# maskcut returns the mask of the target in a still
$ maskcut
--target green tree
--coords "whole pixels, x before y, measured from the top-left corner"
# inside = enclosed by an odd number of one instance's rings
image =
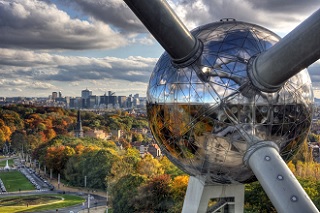
[[[80,166],[80,157],[76,155],[72,155],[74,156],[70,157],[65,167],[64,172],[64,176],[68,183],[73,186],[84,186],[84,177],[82,172],[82,168]]]
[[[186,174],[177,167],[165,156],[163,156],[160,160],[160,162],[163,168],[164,168],[165,174],[169,174],[172,178],[174,178],[181,175]]]
[[[139,211],[135,209],[135,205],[134,200],[133,198],[137,197],[138,193],[138,189],[140,185],[141,185],[145,182],[145,178],[143,176],[134,174],[130,174],[128,175],[123,177],[113,186],[111,190],[112,204],[114,213],[132,213],[139,212]]]
[[[276,211],[271,202],[264,191],[259,182],[253,182],[255,183],[248,184],[246,185],[245,190],[245,210],[249,211],[250,212],[269,213],[276,212]]]
[[[105,190],[106,188],[106,183],[105,181],[106,177],[110,175],[111,169],[114,162],[119,160],[119,158],[118,154],[114,150],[107,148],[105,149],[95,150],[81,155],[81,160],[80,167],[82,170],[82,177],[87,176],[87,186],[90,188],[101,189]]]
[[[25,153],[26,149],[27,137],[25,133],[26,132],[20,131],[15,131],[11,136],[11,144],[12,148],[16,150],[20,150],[20,152],[23,148]]]
[[[134,135],[133,133],[132,141],[136,142],[135,141],[141,142],[145,140],[144,139],[143,135],[139,133],[135,133]]]

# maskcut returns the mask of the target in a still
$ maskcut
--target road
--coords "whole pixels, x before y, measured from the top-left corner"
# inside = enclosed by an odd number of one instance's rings
[[[50,194],[69,194],[76,195],[82,197],[86,200],[83,204],[73,206],[61,209],[56,209],[45,211],[38,211],[45,213],[53,213],[60,212],[58,213],[82,212],[80,213],[89,212],[99,213],[105,212],[106,208],[106,200],[105,193],[99,192],[92,192],[88,197],[88,190],[83,188],[74,188],[63,185],[57,183],[57,180],[53,179],[54,180],[48,180],[32,169],[22,164],[19,159],[15,159],[14,162],[17,169],[28,178],[30,182],[32,182],[36,189],[31,191],[25,192],[15,192],[2,194],[1,197],[12,196],[19,194],[21,196],[27,195]],[[90,209],[88,212],[88,204],[87,202],[89,196],[90,198]]]

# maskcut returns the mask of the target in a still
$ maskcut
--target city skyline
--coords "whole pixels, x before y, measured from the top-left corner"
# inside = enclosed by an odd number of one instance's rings
[[[79,91],[89,87],[95,94],[103,94],[110,90],[119,95],[139,94],[145,96],[148,80],[155,64],[163,51],[162,47],[157,43],[133,14],[122,0],[106,0],[96,1],[82,0],[70,2],[59,0],[38,1],[34,0],[0,0],[0,28],[1,32],[0,39],[0,97],[46,97],[54,91],[61,92],[66,96],[79,96]],[[197,26],[201,25],[228,17],[260,25],[269,29],[283,37],[303,20],[319,8],[320,2],[315,0],[301,1],[294,0],[278,1],[252,1],[229,0],[225,1],[199,0],[192,1],[172,0],[168,2],[190,30]],[[310,67],[309,71],[315,89],[320,88],[320,75],[316,73],[320,66],[320,62],[318,61]],[[316,97],[320,97],[319,90],[315,90]]]

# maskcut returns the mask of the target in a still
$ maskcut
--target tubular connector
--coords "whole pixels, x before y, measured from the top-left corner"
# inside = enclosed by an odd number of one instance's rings
[[[172,62],[175,66],[180,67],[187,67],[198,59],[201,54],[203,44],[198,40],[200,39],[195,38],[178,17],[167,2],[164,0],[124,0],[129,7],[136,15],[154,37],[172,58]]]
[[[270,93],[276,92],[280,90],[282,88],[283,84],[277,85],[272,85],[265,82],[262,79],[259,75],[257,69],[258,71],[257,65],[257,61],[259,57],[260,56],[255,56],[251,58],[248,64],[248,67],[247,72],[248,76],[251,81],[252,85],[256,87],[259,90],[263,92]]]
[[[249,147],[244,155],[243,160],[244,164],[249,167],[250,167],[248,163],[249,160],[252,154],[259,149],[265,147],[271,147],[278,151],[279,153],[279,148],[277,144],[272,141],[261,141],[259,142],[258,142]]]
[[[195,43],[194,47],[190,53],[186,56],[182,58],[178,59],[172,59],[172,63],[174,67],[179,68],[183,68],[188,66],[192,64],[201,56],[203,49],[203,44],[199,39],[195,38]]]

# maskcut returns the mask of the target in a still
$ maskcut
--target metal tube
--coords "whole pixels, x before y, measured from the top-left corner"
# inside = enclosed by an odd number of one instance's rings
[[[258,147],[254,149],[248,154],[246,162],[250,167],[259,181],[261,185],[276,209],[278,213],[279,212],[287,213],[288,212],[293,213],[310,212],[314,213],[319,212],[311,200],[281,157],[276,149],[272,145],[272,141],[270,146],[267,145]]]
[[[254,85],[265,92],[272,92],[276,91],[290,78],[313,63],[320,58],[320,9],[312,15],[271,48],[257,57],[254,61],[251,70],[249,70],[249,75]]]
[[[124,0],[124,1],[136,15],[141,21],[149,31],[172,58],[174,63],[179,64],[183,64],[190,60],[194,61],[194,57],[198,58],[198,54],[200,47],[200,43],[190,32],[184,25],[171,8],[168,3],[164,0]],[[186,67],[187,66],[191,63],[187,63]]]

